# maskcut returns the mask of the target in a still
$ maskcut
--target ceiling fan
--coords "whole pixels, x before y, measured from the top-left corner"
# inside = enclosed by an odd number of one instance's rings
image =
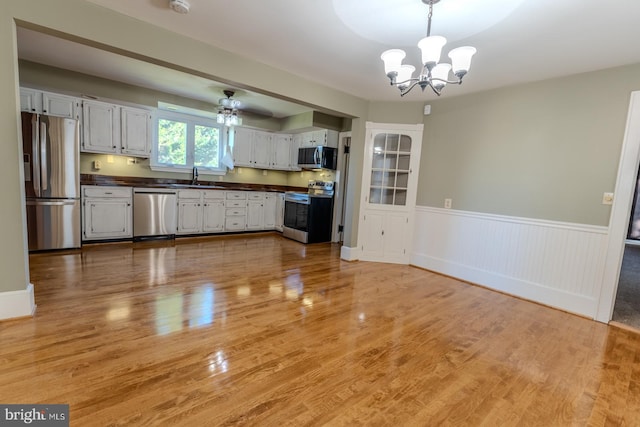
[[[231,89],[224,89],[222,92],[225,97],[218,99],[218,105],[217,122],[226,126],[235,126],[241,124],[241,116],[250,117],[257,120],[266,119],[273,117],[273,112],[263,106],[254,106],[236,99],[234,96],[238,91]],[[242,92],[246,95],[250,95],[250,92]]]

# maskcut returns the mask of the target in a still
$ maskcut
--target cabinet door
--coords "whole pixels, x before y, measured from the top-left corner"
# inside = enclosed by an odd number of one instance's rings
[[[151,116],[150,112],[142,109],[127,107],[121,107],[121,147],[122,153],[140,157],[149,157],[151,145]]]
[[[253,167],[263,169],[268,169],[272,167],[272,163],[270,154],[271,152],[271,134],[264,132],[257,131],[254,133],[253,144]]]
[[[20,103],[21,111],[40,113],[42,112],[42,93],[36,90],[27,88],[20,88]]]
[[[300,147],[312,147],[318,145],[315,143],[314,136],[314,132],[305,132],[301,134],[300,135],[301,139],[300,140]]]
[[[384,255],[384,260],[391,262],[403,262],[407,251],[407,245],[411,244],[411,240],[407,234],[408,224],[408,214],[400,213],[387,212],[384,219],[383,234],[384,241],[383,245]]]
[[[83,240],[126,238],[132,237],[131,216],[131,202],[127,199],[86,199],[83,204]]]
[[[223,200],[205,200],[203,212],[203,232],[220,232],[224,230],[225,220],[225,206]]]
[[[177,234],[191,234],[200,233],[202,229],[202,207],[200,201],[189,200],[187,201],[178,201],[178,221]]]
[[[233,156],[235,166],[249,167],[253,167],[252,158],[253,135],[254,131],[244,128],[237,128],[234,129]]]
[[[273,161],[272,168],[280,170],[291,170],[291,148],[292,140],[291,135],[282,135],[278,134],[273,136],[272,143],[272,155]]]
[[[302,134],[296,134],[292,137],[290,157],[291,155],[291,166],[292,164],[291,170],[297,171],[302,170],[297,166],[298,162],[299,148],[302,147]]]
[[[93,101],[83,101],[83,134],[82,151],[105,153],[117,153],[119,150],[119,116],[117,113],[119,107],[110,104]]]
[[[384,254],[384,212],[374,212],[368,211],[363,215],[362,228],[362,240],[361,247],[363,260],[378,261],[383,260]]]
[[[266,194],[264,200],[264,204],[263,208],[264,214],[263,213],[264,223],[264,229],[276,229],[277,205],[277,198],[276,194]]]
[[[326,146],[327,144],[327,130],[316,130],[312,132],[312,135],[313,145],[318,146]]]
[[[284,205],[285,207],[284,198],[284,193],[278,193],[276,199],[276,213],[275,224],[274,228],[278,231],[282,232],[284,223]]]
[[[264,225],[264,210],[263,201],[259,200],[249,200],[247,203],[247,207],[246,230],[259,230],[263,229]]]
[[[47,115],[77,119],[78,114],[77,109],[79,104],[78,99],[68,96],[45,92],[42,93],[42,112]]]

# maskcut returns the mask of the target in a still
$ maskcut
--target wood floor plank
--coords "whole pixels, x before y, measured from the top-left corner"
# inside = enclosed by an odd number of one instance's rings
[[[504,295],[410,266],[340,261],[340,246],[328,244],[303,245],[270,233],[252,236],[93,246],[74,252],[30,255],[30,270],[38,307],[35,318],[0,322],[0,401],[6,403],[70,403],[72,426],[221,425],[295,426],[306,425],[389,425],[393,426],[458,425],[637,425],[640,418],[640,337],[636,334]]]

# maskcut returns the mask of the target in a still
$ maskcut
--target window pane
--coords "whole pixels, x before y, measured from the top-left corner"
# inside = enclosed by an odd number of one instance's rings
[[[159,164],[186,165],[187,161],[186,151],[187,141],[187,123],[164,119],[158,120],[158,150],[157,159]]]
[[[195,125],[195,141],[194,164],[196,166],[200,166],[216,168],[220,165],[218,161],[219,145],[219,129],[207,126]]]

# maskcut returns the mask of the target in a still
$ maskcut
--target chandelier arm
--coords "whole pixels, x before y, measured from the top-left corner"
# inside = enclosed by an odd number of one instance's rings
[[[444,82],[450,84],[460,84],[462,83],[462,79],[454,80],[448,80],[437,78],[430,78],[430,81],[439,81]]]
[[[402,97],[409,93],[419,82],[419,80],[415,79],[408,80],[413,82],[409,87],[402,90],[401,91],[401,97]]]

